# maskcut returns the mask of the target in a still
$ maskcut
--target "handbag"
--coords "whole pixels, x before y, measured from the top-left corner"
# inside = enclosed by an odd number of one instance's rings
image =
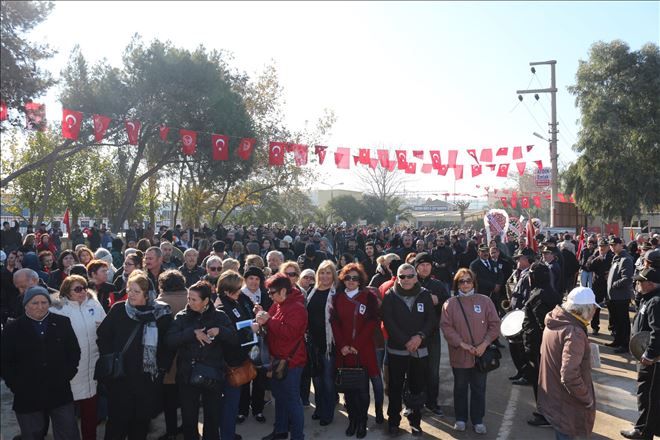
[[[321,363],[319,359],[320,355],[319,351],[314,345],[311,340],[306,337],[305,342],[307,354],[307,362],[305,368],[305,373],[309,375],[309,377],[318,377],[322,372],[322,367]]]
[[[264,336],[259,335],[257,344],[254,345],[250,350],[248,354],[255,367],[261,369],[270,369],[270,356],[267,344]]]
[[[475,368],[481,372],[487,373],[496,369],[500,366],[501,353],[495,344],[490,344],[480,357],[475,357]],[[465,320],[471,340],[473,346],[475,344],[467,317],[459,297],[458,302]]]
[[[236,388],[248,383],[255,379],[257,375],[257,371],[254,365],[250,359],[246,359],[240,366],[236,367],[229,367],[226,375],[227,381],[229,385]]]
[[[208,365],[196,360],[193,360],[189,383],[196,387],[208,390],[214,390],[218,389],[218,386],[222,379],[221,373],[219,369]]]
[[[402,400],[406,407],[412,409],[421,409],[425,404],[427,399],[426,392],[422,391],[418,393],[412,393],[409,386],[408,379],[406,379],[404,383],[402,395]]]
[[[302,339],[296,345],[293,350],[290,354],[286,359],[280,359],[276,358],[272,360],[271,367],[271,374],[273,378],[279,380],[283,380],[286,376],[288,372],[288,364],[291,358],[295,353],[300,345]]]
[[[344,367],[342,358],[342,366],[338,368],[335,374],[335,388],[337,393],[344,393],[356,391],[368,390],[368,374],[365,368],[360,367],[359,361],[359,357],[356,353],[356,358],[358,359],[358,363],[357,367]]]
[[[115,352],[103,355],[99,357],[95,365],[94,380],[100,381],[125,377],[124,363],[123,356],[133,341],[138,331],[142,326],[138,324],[134,329],[120,352]]]

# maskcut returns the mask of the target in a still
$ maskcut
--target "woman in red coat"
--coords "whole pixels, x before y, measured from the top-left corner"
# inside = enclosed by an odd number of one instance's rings
[[[359,366],[366,369],[369,377],[379,376],[380,372],[376,360],[376,352],[374,340],[374,332],[378,322],[378,299],[375,293],[367,287],[367,276],[361,264],[349,263],[341,271],[339,275],[340,284],[334,299],[331,322],[337,356],[337,367],[352,367]],[[346,431],[346,436],[351,436],[357,433],[357,438],[362,438],[366,436],[367,413],[370,402],[368,384],[366,377],[364,386],[361,390],[344,393],[349,417],[349,425]]]

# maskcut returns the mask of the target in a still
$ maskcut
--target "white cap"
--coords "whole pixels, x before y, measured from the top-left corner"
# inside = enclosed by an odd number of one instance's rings
[[[287,242],[287,243],[291,244],[293,241],[292,237],[288,235],[286,235],[282,240]]]
[[[566,299],[574,304],[579,305],[589,305],[593,304],[600,308],[600,307],[596,301],[595,295],[592,289],[587,287],[580,287],[575,288],[568,294]]]

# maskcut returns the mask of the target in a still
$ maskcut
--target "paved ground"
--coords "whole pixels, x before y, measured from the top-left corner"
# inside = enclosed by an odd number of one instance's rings
[[[535,428],[525,424],[533,409],[533,392],[531,387],[512,386],[507,378],[515,372],[507,349],[503,350],[502,367],[489,374],[487,389],[487,410],[485,420],[489,433],[484,436],[475,434],[469,425],[465,433],[453,432],[454,413],[452,402],[452,392],[453,380],[451,370],[448,364],[447,348],[444,343],[441,367],[441,405],[446,415],[441,418],[426,412],[422,425],[426,438],[453,439],[533,439],[537,440],[554,439],[553,431],[549,428]],[[619,430],[630,426],[637,416],[635,393],[636,363],[632,357],[613,354],[612,349],[601,346],[601,367],[593,371],[597,400],[597,415],[592,439],[620,439]],[[307,438],[345,439],[344,431],[347,425],[347,417],[344,411],[338,410],[333,425],[322,427],[310,418],[314,408],[305,408],[305,431]],[[2,382],[1,398],[2,406],[0,432],[0,440],[11,440],[18,432],[16,421],[11,408],[11,394]],[[245,440],[256,440],[271,432],[274,413],[273,405],[266,405],[265,414],[268,420],[265,424],[259,424],[253,418],[238,426],[237,431]],[[370,410],[369,431],[367,438],[386,438],[385,425],[375,424],[373,406]],[[156,439],[165,432],[162,416],[154,421],[150,439]],[[611,340],[610,335],[591,338],[593,342],[603,343]],[[404,417],[401,427],[408,431],[399,438],[410,438],[408,426]],[[102,439],[104,427],[100,425],[98,433]]]

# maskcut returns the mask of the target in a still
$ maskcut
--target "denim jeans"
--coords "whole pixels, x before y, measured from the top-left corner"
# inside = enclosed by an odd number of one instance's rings
[[[383,379],[381,375],[370,377],[370,381],[373,389],[374,401],[376,409],[382,411],[384,400],[384,386]]]
[[[300,384],[303,367],[294,367],[289,369],[285,378],[280,380],[272,378],[271,383],[271,387],[272,393],[275,399],[275,418],[274,433],[286,433],[290,431],[291,435],[291,440],[304,440],[304,418],[302,402],[300,396]]]
[[[592,288],[593,272],[590,272],[582,270],[580,276],[580,286]]]
[[[335,382],[335,356],[332,352],[329,357],[324,354],[320,354],[319,362],[321,369],[318,376],[312,378],[314,386],[314,390],[316,407],[315,414],[319,416],[319,421],[332,422],[334,416],[336,401],[334,380]]]
[[[452,368],[454,377],[454,404],[456,421],[468,422],[468,393],[469,395],[469,417],[473,425],[479,424],[483,423],[483,418],[485,414],[485,395],[486,389],[487,373],[483,373],[474,368]]]
[[[573,437],[566,435],[555,429],[555,436],[556,440],[571,440]]]
[[[234,440],[236,427],[236,418],[239,412],[239,404],[241,396],[242,387],[235,387],[225,384],[220,404],[221,413],[220,416],[220,440]]]

